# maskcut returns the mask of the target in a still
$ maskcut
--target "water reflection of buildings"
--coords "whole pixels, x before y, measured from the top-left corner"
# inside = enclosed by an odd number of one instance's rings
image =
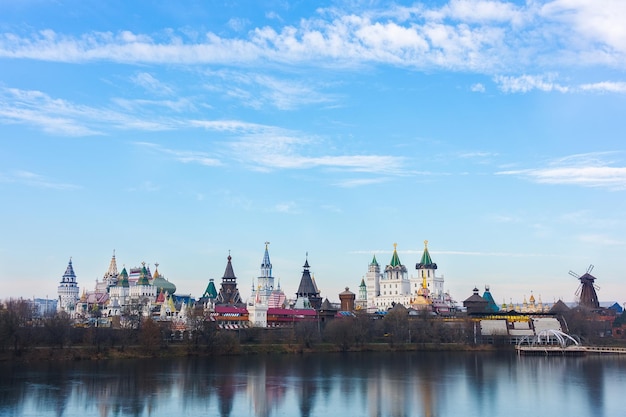
[[[626,361],[618,358],[541,358],[458,353],[399,352],[340,355],[299,355],[180,359],[168,360],[157,359],[117,362],[24,365],[17,367],[4,364],[0,367],[3,377],[0,381],[0,415],[27,415],[50,416],[86,415],[112,416],[205,415],[271,417],[281,415],[310,416],[314,415],[387,416],[397,417],[462,415],[470,409],[469,415],[509,415],[512,409],[524,414],[541,409],[541,415],[620,415],[622,404],[619,394],[626,369]]]

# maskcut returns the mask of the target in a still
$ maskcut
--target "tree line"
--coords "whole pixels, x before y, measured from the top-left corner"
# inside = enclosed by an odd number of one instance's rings
[[[45,348],[60,349],[71,347],[87,348],[95,354],[114,350],[120,352],[131,349],[144,355],[160,354],[175,346],[189,354],[219,354],[240,352],[245,345],[267,346],[267,350],[287,348],[291,350],[315,349],[316,345],[328,344],[341,351],[364,348],[371,343],[385,344],[392,347],[410,344],[475,344],[474,323],[470,317],[447,319],[433,316],[426,312],[411,316],[401,304],[382,315],[374,315],[363,312],[356,312],[350,316],[323,321],[296,322],[287,327],[275,328],[244,328],[237,330],[221,330],[201,307],[189,309],[185,329],[173,328],[172,322],[155,320],[141,316],[139,309],[131,307],[124,318],[115,317],[111,327],[79,326],[63,311],[38,318],[32,310],[32,303],[22,299],[9,299],[0,305],[0,351],[11,356],[19,356],[26,351]],[[611,327],[611,322],[594,320],[591,313],[581,310],[573,310],[563,316],[562,321],[569,333],[576,334],[586,342],[597,342],[607,335],[606,323]],[[619,315],[613,324],[620,327],[624,318]],[[506,345],[505,339],[498,342]]]

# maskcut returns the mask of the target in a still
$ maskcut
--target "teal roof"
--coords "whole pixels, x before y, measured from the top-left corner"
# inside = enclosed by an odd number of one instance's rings
[[[213,299],[217,298],[217,292],[213,279],[210,279],[209,283],[202,297],[213,298]]]
[[[396,250],[396,244],[394,244],[394,250],[390,264],[390,266],[395,267],[400,266],[402,265]]]
[[[117,284],[118,287],[129,287],[128,274],[125,267],[123,269],[120,274],[119,277]]]
[[[158,277],[154,278],[152,285],[157,288],[157,292],[165,291],[170,295],[174,294],[176,291],[176,285],[172,283],[167,280],[161,275],[159,273]]]
[[[366,287],[366,285],[363,277],[362,280],[359,286],[360,287]]]
[[[149,274],[146,268],[144,263],[141,270],[139,280],[138,278],[137,285],[143,285],[147,286],[150,285],[149,278]]]
[[[416,265],[416,269],[437,269],[437,264],[433,262],[429,253],[428,248],[428,242],[426,239],[424,242],[424,250],[420,262]]]
[[[371,265],[375,265],[377,266],[379,265],[376,259],[376,257],[374,254],[373,259],[371,263]]]
[[[420,263],[423,265],[428,265],[432,264],[432,260],[429,253],[427,246],[424,250]]]
[[[486,310],[489,312],[497,312],[500,310],[492,296],[490,292],[488,287],[486,287],[485,291],[482,297],[484,299],[487,301],[487,305]]]

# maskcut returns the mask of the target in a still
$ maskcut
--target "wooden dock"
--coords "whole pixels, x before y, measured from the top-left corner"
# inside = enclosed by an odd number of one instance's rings
[[[564,347],[556,345],[520,345],[516,346],[516,350],[519,355],[540,356],[582,356],[590,354],[597,355],[617,355],[626,354],[626,348],[618,347],[613,347],[585,346],[575,345]]]
[[[626,348],[620,347],[598,347],[586,346],[585,348],[588,354],[626,354]]]

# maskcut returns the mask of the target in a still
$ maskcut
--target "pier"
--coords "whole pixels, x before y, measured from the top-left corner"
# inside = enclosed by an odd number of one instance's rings
[[[516,348],[518,355],[537,356],[570,356],[599,355],[626,355],[626,348],[620,347],[583,346],[579,345],[572,345],[564,347],[557,345],[517,345]]]

